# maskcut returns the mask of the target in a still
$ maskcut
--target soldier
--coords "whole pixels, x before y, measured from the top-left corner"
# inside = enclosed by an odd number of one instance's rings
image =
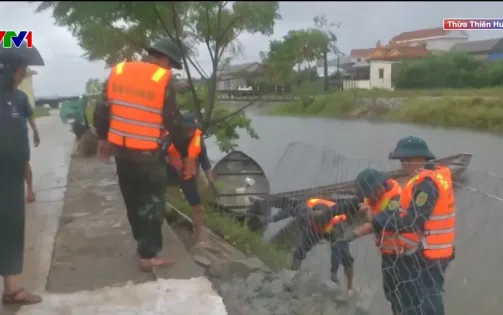
[[[186,137],[185,145],[188,149],[188,161],[195,165],[190,168],[195,171],[192,173],[183,172],[183,165],[177,148],[173,145],[168,145],[164,151],[166,155],[167,167],[167,173],[169,178],[176,178],[180,187],[184,194],[186,199],[191,207],[196,239],[196,246],[202,248],[212,248],[206,241],[204,233],[204,210],[200,195],[198,188],[197,171],[200,165],[211,187],[214,187],[210,161],[207,152],[199,122],[194,114],[190,113],[184,115],[183,125]]]
[[[170,259],[157,256],[162,247],[162,236],[161,229],[163,221],[165,186],[165,167],[160,142],[172,143],[180,153],[184,171],[191,174],[193,165],[188,162],[188,154],[182,127],[182,116],[178,109],[173,81],[172,69],[182,69],[182,50],[174,43],[168,37],[158,42],[148,49],[148,61],[136,62],[123,62],[114,66],[105,85],[103,102],[97,105],[94,115],[94,125],[99,136],[98,155],[104,161],[108,160],[113,148],[119,184],[126,206],[128,219],[132,229],[133,236],[137,242],[140,269],[146,273],[157,267],[164,267],[173,264]],[[169,131],[169,140],[163,137]]]
[[[361,208],[361,212],[369,212],[373,214],[378,214],[384,211],[398,211],[401,188],[399,184],[396,180],[389,178],[388,174],[369,168],[359,173],[356,179],[356,184],[357,188],[365,198]],[[383,233],[375,233],[375,241],[381,255],[381,262],[383,289],[386,299],[390,302],[393,314],[397,314],[400,307],[400,295],[396,273],[397,261],[399,257],[396,251],[399,247],[399,241],[393,232],[385,232]],[[354,239],[374,232],[371,223],[365,223],[356,229],[354,233]]]
[[[397,314],[422,314],[445,315],[443,299],[444,273],[449,263],[454,257],[455,223],[455,202],[450,169],[446,166],[434,165],[428,161],[435,159],[424,140],[417,137],[410,136],[399,140],[394,150],[390,154],[390,159],[398,159],[402,164],[402,168],[412,177],[402,189],[399,211],[389,212],[382,212],[374,216],[371,212],[367,213],[371,219],[374,231],[379,232],[396,232],[401,242],[399,252],[402,269],[398,274],[401,278],[399,282],[399,292],[407,291],[402,296],[400,303],[402,308]]]

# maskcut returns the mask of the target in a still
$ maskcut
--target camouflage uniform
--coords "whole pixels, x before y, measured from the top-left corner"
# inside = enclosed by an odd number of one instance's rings
[[[138,244],[138,253],[141,259],[155,258],[162,248],[162,237],[161,228],[163,223],[166,175],[164,157],[160,150],[152,152],[142,152],[116,146],[114,152],[119,185],[127,210],[127,214],[132,230],[132,234]],[[187,156],[187,149],[184,143],[182,124],[183,119],[176,103],[176,94],[172,81],[167,88],[163,112],[164,128],[169,131],[170,137],[169,141],[175,145],[183,158]],[[156,54],[170,57],[173,68],[181,70],[181,52],[172,41],[165,39],[148,49],[149,55]],[[110,122],[110,109],[106,102],[105,94],[103,100],[96,108],[94,114],[94,125],[101,141],[107,139]]]

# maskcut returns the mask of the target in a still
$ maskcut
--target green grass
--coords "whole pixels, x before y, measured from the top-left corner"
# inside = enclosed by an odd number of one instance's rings
[[[409,99],[404,106],[396,110],[388,111],[383,117],[383,119],[394,121],[407,122],[426,125],[452,127],[458,127],[482,131],[486,131],[503,134],[503,98],[490,99],[478,97],[468,98],[452,98],[442,98],[430,100],[418,99]]]
[[[273,244],[264,242],[259,234],[251,231],[247,228],[245,224],[234,220],[231,216],[223,214],[214,210],[209,204],[205,203],[205,226],[213,232],[247,255],[253,255],[258,257],[273,270],[278,270],[289,266],[290,260],[290,253]],[[167,189],[170,203],[186,215],[191,216],[192,209],[183,198],[178,186],[169,186]],[[211,196],[207,187],[203,183],[199,183],[202,200],[210,200]]]
[[[43,107],[35,107],[33,110],[33,114],[35,118],[46,116],[48,116],[50,115],[49,110],[50,112],[50,109]]]
[[[375,91],[371,90],[365,91],[351,91],[335,92],[329,95],[320,95],[311,100],[306,98],[293,101],[269,108],[264,114],[282,116],[298,116],[329,117],[347,119],[368,118],[435,126],[458,127],[475,130],[503,133],[503,89],[490,89],[466,90],[436,90],[437,94],[433,95],[433,91],[415,91],[418,93],[406,95],[412,91]],[[373,100],[385,99],[388,98],[402,98],[403,105],[397,108],[391,108],[379,105],[367,105]]]

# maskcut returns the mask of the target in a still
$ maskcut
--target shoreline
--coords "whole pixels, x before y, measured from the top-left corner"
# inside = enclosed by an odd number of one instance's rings
[[[271,106],[262,110],[260,115],[269,116],[276,116],[305,117],[347,120],[364,120],[368,121],[402,123],[428,127],[437,127],[449,129],[458,129],[503,135],[503,98],[495,97],[470,97],[466,96],[456,97],[422,97],[366,99],[349,99],[343,93],[335,93],[331,95],[321,96],[308,103],[296,100],[291,102]]]

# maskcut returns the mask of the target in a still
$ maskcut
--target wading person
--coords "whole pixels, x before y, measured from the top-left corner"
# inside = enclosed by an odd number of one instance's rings
[[[162,235],[161,230],[163,222],[165,187],[165,165],[161,142],[168,141],[176,147],[185,168],[190,166],[182,125],[182,117],[177,107],[171,69],[182,69],[182,50],[167,38],[160,41],[148,49],[148,60],[141,62],[123,62],[114,66],[105,85],[104,102],[98,105],[94,114],[94,124],[99,138],[97,155],[103,160],[108,161],[112,148],[115,156],[119,186],[126,205],[128,219],[132,229],[133,236],[137,242],[137,251],[141,270],[147,272],[159,267],[164,267],[173,263],[166,257],[157,257],[162,248]],[[169,130],[169,140],[160,138]]]
[[[0,137],[0,263],[0,274],[3,278],[4,288],[2,299],[3,304],[35,304],[42,301],[41,297],[28,292],[23,288],[18,278],[22,271],[24,248],[25,211],[24,181],[25,177],[27,129],[26,124],[27,117],[32,117],[32,112],[27,95],[16,89],[24,78],[27,68],[27,62],[13,52],[5,52],[0,55],[0,128],[4,136]],[[34,139],[38,142],[39,135],[34,128]]]
[[[204,210],[198,188],[198,182],[197,173],[200,165],[210,185],[214,185],[211,170],[211,165],[207,153],[206,147],[202,138],[202,132],[196,116],[190,113],[183,116],[183,126],[185,138],[185,146],[188,153],[188,167],[184,167],[180,153],[174,144],[166,144],[166,160],[168,163],[168,176],[177,178],[180,187],[193,211],[193,219],[195,231],[196,243],[196,247],[210,247],[205,239],[204,230]]]
[[[390,154],[390,159],[396,159],[401,161],[402,167],[411,177],[402,189],[399,211],[389,212],[383,212],[375,216],[372,221],[374,231],[383,233],[387,231],[398,233],[402,247],[399,251],[403,265],[402,271],[399,275],[399,292],[407,292],[406,297],[403,293],[400,300],[401,308],[397,314],[412,314],[445,315],[443,299],[444,273],[449,263],[454,257],[455,223],[455,203],[450,168],[443,166],[437,166],[428,162],[435,159],[424,140],[416,137],[409,136],[398,141],[395,149]]]

